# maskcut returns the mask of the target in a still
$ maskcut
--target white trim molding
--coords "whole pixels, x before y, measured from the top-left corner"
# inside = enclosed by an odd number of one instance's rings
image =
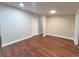
[[[25,40],[34,36],[30,36],[28,37],[22,38],[11,42],[3,44],[2,47],[4,47],[15,43],[19,42],[23,40]]]
[[[47,36],[45,35],[47,34],[43,33],[43,37]]]
[[[42,34],[43,33],[39,33],[39,34],[34,35],[23,38],[17,40],[4,44],[2,44],[2,48],[3,47],[16,43],[19,42],[23,40],[26,40],[35,36]]]
[[[15,43],[19,42],[23,40],[25,40],[29,38],[31,38],[35,36],[36,36],[35,34],[34,36],[30,36],[28,37],[22,38],[18,40],[13,41],[2,45],[2,47],[4,47]],[[65,39],[73,40],[73,38],[66,37],[58,35],[55,35],[47,33],[43,33],[43,37],[45,37],[47,35],[54,36],[62,38],[67,38]],[[41,32],[40,34],[42,34]],[[38,35],[39,35],[39,34],[38,33]]]
[[[46,35],[49,35],[58,37],[67,39],[72,40],[74,39],[72,38],[59,35],[55,35],[47,33]]]

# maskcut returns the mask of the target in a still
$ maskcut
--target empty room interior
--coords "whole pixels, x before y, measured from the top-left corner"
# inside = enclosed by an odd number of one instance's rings
[[[0,56],[3,57],[79,57],[79,44],[78,46],[79,40],[79,9],[79,2],[0,2]]]

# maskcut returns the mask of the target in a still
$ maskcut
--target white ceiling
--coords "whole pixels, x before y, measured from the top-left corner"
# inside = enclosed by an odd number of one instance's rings
[[[60,15],[65,14],[75,14],[79,7],[79,2],[24,2],[24,8],[20,7],[19,2],[6,2],[6,3],[16,7],[19,8],[21,8],[28,11],[39,14],[51,15],[49,12],[49,11],[54,9],[55,11],[56,9],[56,14],[54,15],[57,15],[62,14]]]

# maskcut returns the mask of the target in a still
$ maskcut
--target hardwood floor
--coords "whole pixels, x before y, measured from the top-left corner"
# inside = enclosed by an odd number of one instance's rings
[[[41,36],[35,36],[35,37],[27,39],[17,43],[10,45],[0,49],[0,56],[7,57],[74,57],[79,56],[79,47],[74,45],[73,42],[73,41],[61,38],[50,36],[43,37]]]

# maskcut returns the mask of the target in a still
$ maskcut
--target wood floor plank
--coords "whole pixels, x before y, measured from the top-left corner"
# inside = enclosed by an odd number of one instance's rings
[[[41,35],[42,36],[38,35],[40,36],[35,36],[31,38],[18,42],[14,44],[12,44],[8,46],[1,48],[0,49],[0,56],[5,57],[74,57],[79,56],[79,46],[74,45],[73,41],[71,40],[66,39],[53,36],[50,36],[48,35],[44,37]]]

